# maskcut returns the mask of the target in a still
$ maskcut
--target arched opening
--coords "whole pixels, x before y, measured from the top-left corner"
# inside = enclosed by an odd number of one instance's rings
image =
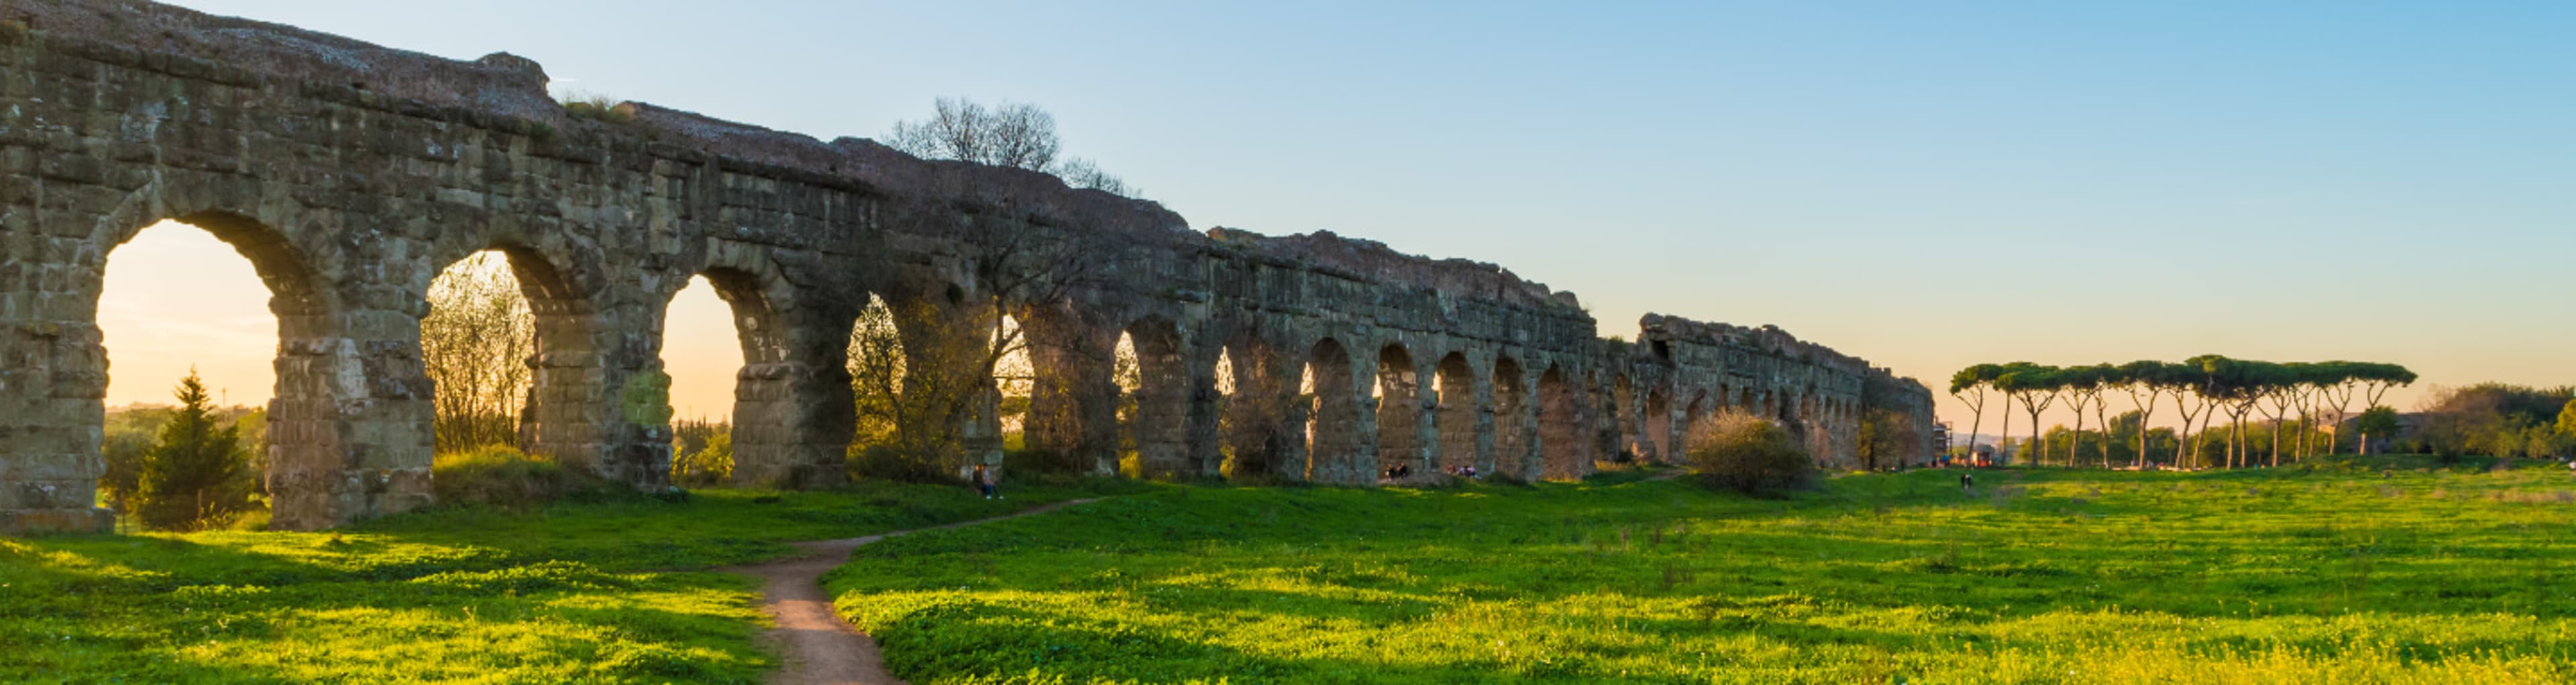
[[[608,393],[598,386],[596,343],[592,335],[590,303],[549,260],[528,249],[501,248],[473,253],[444,268],[427,289],[428,311],[420,326],[423,369],[435,387],[433,428],[435,451],[445,454],[492,446],[513,447],[624,481],[634,480],[618,463],[602,463],[602,445],[612,439],[601,425]]]
[[[1639,428],[1636,424],[1638,409],[1634,399],[1634,389],[1628,377],[1622,374],[1615,377],[1613,384],[1611,413],[1617,436],[1615,443],[1620,452],[1617,459],[1625,461],[1642,452],[1637,443],[1640,437]]]
[[[1309,449],[1308,479],[1327,482],[1352,480],[1356,475],[1357,446],[1358,406],[1350,352],[1335,340],[1326,337],[1313,347],[1300,388],[1300,397],[1310,403],[1306,430]]]
[[[1526,421],[1527,410],[1521,366],[1510,357],[1499,357],[1496,361],[1492,382],[1495,446],[1493,461],[1479,465],[1480,470],[1514,472],[1525,470],[1529,449],[1528,425]]]
[[[908,458],[903,452],[902,432],[907,414],[903,392],[909,363],[896,313],[884,298],[869,293],[868,302],[853,324],[844,360],[852,382],[855,426],[847,457],[853,470],[861,475],[873,475],[898,470],[896,466]]]
[[[1216,422],[1214,448],[1216,452],[1218,475],[1230,477],[1234,472],[1237,455],[1237,433],[1244,429],[1236,424],[1235,408],[1238,384],[1234,351],[1229,347],[1220,347],[1210,372],[1210,384],[1209,411]]]
[[[1641,442],[1640,456],[1644,459],[1659,461],[1670,460],[1668,447],[1671,440],[1671,405],[1666,390],[1659,386],[1649,390],[1644,408],[1644,436]]]
[[[17,464],[8,479],[21,487],[20,507],[86,510],[93,506],[91,483],[107,491],[106,501],[130,524],[139,485],[141,456],[173,415],[173,388],[190,375],[201,379],[216,425],[238,427],[238,460],[222,484],[227,497],[185,521],[155,514],[160,526],[188,528],[223,525],[254,506],[253,492],[271,498],[274,525],[287,529],[315,529],[358,513],[334,509],[331,484],[347,480],[332,381],[353,362],[336,356],[326,295],[315,288],[303,257],[272,230],[242,217],[210,213],[144,226],[100,257],[97,298],[76,315],[96,325],[97,338],[74,332],[66,338],[90,347],[42,379],[26,380],[64,408],[0,417],[0,428],[27,426],[13,438],[20,449],[69,453],[99,450],[106,464],[102,474],[74,461],[54,470],[41,463]],[[424,435],[416,455],[396,444],[385,460],[395,467],[427,467],[429,446]],[[83,415],[99,423],[96,434],[43,423]],[[426,478],[415,493],[392,493],[426,498]]]
[[[1758,415],[1759,411],[1756,402],[1754,390],[1750,386],[1738,388],[1738,397],[1733,406],[1736,410],[1746,413]]]
[[[1142,462],[1138,452],[1139,441],[1137,436],[1139,399],[1143,384],[1132,332],[1122,331],[1112,350],[1112,379],[1119,391],[1116,414],[1117,420],[1119,470],[1122,474],[1137,475],[1141,473]]]
[[[1428,466],[1420,436],[1421,406],[1419,382],[1409,354],[1400,344],[1389,344],[1381,349],[1377,371],[1376,391],[1379,403],[1377,414],[1378,471],[1382,476],[1400,469],[1408,473]]]
[[[945,305],[914,292],[897,291],[887,295],[870,294],[852,323],[841,359],[849,379],[854,422],[845,456],[849,475],[863,478],[919,481],[966,478],[975,465],[997,466],[995,459],[1026,448],[1030,411],[1038,381],[1027,332],[1017,316]],[[1053,464],[1028,464],[1043,469]]]
[[[1542,472],[1538,474],[1513,474],[1523,477],[1572,478],[1580,474],[1577,464],[1584,456],[1576,440],[1574,392],[1559,369],[1551,367],[1541,375],[1538,384],[1538,413],[1540,448],[1542,455]]]
[[[1463,353],[1452,352],[1441,359],[1437,368],[1438,386],[1438,403],[1439,467],[1446,472],[1475,466],[1479,459],[1477,422],[1478,404],[1474,386],[1474,375]]]
[[[1117,381],[1121,389],[1122,471],[1138,475],[1167,476],[1185,471],[1187,462],[1188,378],[1177,326],[1159,319],[1146,319],[1129,326],[1114,349]]]
[[[1683,415],[1684,419],[1672,451],[1665,458],[1667,462],[1681,462],[1691,447],[1689,440],[1694,428],[1707,418],[1706,412],[1709,402],[1707,393],[1694,394]]]
[[[1800,421],[1792,425],[1803,429],[1808,446],[1813,456],[1819,464],[1829,464],[1832,459],[1829,449],[1826,431],[1826,423],[1827,417],[1823,410],[1824,400],[1814,395],[1812,388],[1800,403],[1799,416]]]
[[[671,382],[668,395],[673,416],[672,479],[680,484],[715,485],[749,480],[751,475],[736,469],[736,455],[744,446],[777,436],[760,434],[772,424],[776,401],[751,386],[756,365],[776,362],[783,354],[782,346],[769,339],[768,306],[752,276],[731,270],[711,270],[691,278],[666,306],[661,334],[660,361]]]
[[[994,367],[994,379],[998,396],[996,410],[1002,448],[1007,453],[1027,452],[1027,427],[1036,379],[1035,368],[1026,334],[1015,317],[1005,316],[999,324],[996,343],[1005,345]]]
[[[511,259],[497,250],[474,253],[446,268],[432,282],[428,292],[429,311],[420,323],[423,369],[434,385],[434,449],[442,455],[491,446],[521,448],[520,417],[533,383],[530,360],[535,350],[534,316],[510,267]]]
[[[1264,476],[1277,473],[1288,446],[1281,432],[1288,404],[1282,400],[1287,389],[1281,388],[1281,361],[1269,346],[1256,339],[1246,337],[1237,339],[1226,346],[1215,374],[1224,403],[1221,409],[1220,440],[1226,450],[1222,475],[1237,478]]]

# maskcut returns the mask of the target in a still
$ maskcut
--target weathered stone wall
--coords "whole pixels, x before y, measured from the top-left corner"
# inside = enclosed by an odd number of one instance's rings
[[[1857,446],[1863,412],[1875,406],[1905,413],[1920,430],[1928,431],[1933,407],[1928,389],[1910,379],[1898,379],[1889,371],[1815,343],[1801,341],[1777,327],[1750,328],[1651,314],[1642,317],[1636,343],[1608,343],[1594,392],[1617,420],[1603,422],[1609,448],[1642,460],[1675,461],[1691,423],[1729,408],[1779,420],[1802,432],[1819,463],[1836,469],[1859,466]],[[1928,437],[1914,442],[1928,445]]]
[[[432,277],[477,250],[504,250],[532,299],[540,340],[522,436],[526,447],[644,488],[665,485],[671,440],[660,353],[666,303],[692,276],[705,275],[734,309],[747,363],[737,378],[735,445],[739,481],[813,487],[839,480],[854,419],[843,350],[869,295],[946,310],[941,322],[903,330],[907,347],[977,333],[991,318],[955,303],[1009,289],[980,267],[1037,235],[1082,248],[1080,286],[1009,305],[1030,336],[1038,383],[1028,423],[1030,444],[1104,472],[1116,468],[1119,396],[1107,354],[1123,332],[1135,341],[1146,375],[1132,429],[1142,467],[1161,474],[1260,473],[1332,483],[1370,483],[1382,468],[1461,466],[1531,478],[1581,477],[1599,454],[1605,378],[1625,374],[1666,383],[1674,428],[1705,389],[1756,388],[1786,416],[1831,416],[1860,400],[1851,360],[1807,344],[1704,342],[1650,321],[1646,338],[1673,343],[1683,360],[1611,357],[1576,299],[1486,263],[1431,260],[1324,233],[1276,238],[1222,228],[1199,234],[1160,205],[1067,187],[1046,174],[912,158],[863,139],[820,140],[633,103],[602,117],[574,117],[547,96],[541,66],[503,53],[461,63],[310,32],[138,2],[78,0],[0,4],[0,262],[0,530],[97,528],[105,520],[93,508],[107,367],[95,314],[106,259],[143,227],[170,218],[205,228],[248,256],[271,289],[280,327],[268,478],[278,526],[310,529],[429,503],[431,385],[421,367],[419,327]],[[960,463],[998,460],[999,434],[989,409],[968,420]],[[1232,358],[1234,395],[1220,398],[1214,376],[1220,354]],[[1819,444],[1849,444],[1824,422]]]

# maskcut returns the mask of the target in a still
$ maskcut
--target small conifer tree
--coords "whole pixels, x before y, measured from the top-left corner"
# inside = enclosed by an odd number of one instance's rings
[[[167,530],[197,530],[221,524],[249,506],[250,478],[247,467],[248,454],[241,444],[237,425],[218,428],[208,394],[194,368],[173,393],[182,405],[174,416],[161,427],[155,442],[137,465],[137,490],[132,500],[133,511],[144,526]]]

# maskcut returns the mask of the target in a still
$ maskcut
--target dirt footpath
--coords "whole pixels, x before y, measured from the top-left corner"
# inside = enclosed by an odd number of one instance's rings
[[[846,562],[854,548],[888,538],[922,531],[958,528],[1048,512],[1097,500],[1079,499],[1045,505],[1013,514],[922,529],[899,531],[862,537],[794,543],[800,553],[773,562],[720,570],[756,577],[762,581],[762,607],[778,624],[764,636],[782,656],[784,666],[768,680],[783,685],[902,684],[885,670],[877,643],[838,617],[818,579],[826,572]]]

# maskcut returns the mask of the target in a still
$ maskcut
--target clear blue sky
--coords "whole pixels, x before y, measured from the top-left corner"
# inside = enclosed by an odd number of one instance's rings
[[[1277,234],[1328,229],[1419,253],[1487,260],[1583,297],[1608,333],[1630,335],[1644,311],[1784,328],[1936,384],[1964,363],[2021,359],[2059,364],[2215,353],[2279,360],[2349,358],[2405,362],[2436,383],[2576,384],[2576,269],[2576,3],[1552,3],[1082,3],[274,2],[194,0],[180,3],[461,59],[503,50],[540,60],[560,86],[831,138],[877,135],[944,95],[1038,103],[1056,114],[1070,152],[1095,159],[1204,228],[1221,225]]]

